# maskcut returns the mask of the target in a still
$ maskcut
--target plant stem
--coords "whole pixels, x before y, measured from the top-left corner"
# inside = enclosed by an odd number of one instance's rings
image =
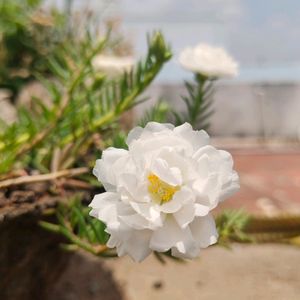
[[[90,172],[89,168],[83,167],[81,168],[76,168],[64,170],[59,171],[47,174],[36,175],[28,176],[23,176],[11,179],[0,181],[0,189],[22,184],[33,183],[54,180],[63,177],[71,177],[76,176]]]

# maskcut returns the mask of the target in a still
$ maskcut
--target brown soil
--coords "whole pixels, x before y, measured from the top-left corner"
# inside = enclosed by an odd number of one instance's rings
[[[40,216],[32,213],[27,213],[17,218],[11,218],[7,219],[0,224],[0,243],[1,247],[0,256],[0,300],[43,300],[96,299],[119,300],[124,299],[118,285],[114,280],[110,272],[103,265],[100,259],[96,263],[89,262],[84,256],[63,251],[60,247],[60,243],[64,242],[62,237],[49,233],[40,227],[38,223]]]

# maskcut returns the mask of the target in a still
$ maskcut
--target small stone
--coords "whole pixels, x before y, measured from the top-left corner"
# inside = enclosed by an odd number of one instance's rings
[[[152,286],[154,290],[155,289],[158,290],[163,288],[163,282],[159,280],[157,281],[155,281]]]

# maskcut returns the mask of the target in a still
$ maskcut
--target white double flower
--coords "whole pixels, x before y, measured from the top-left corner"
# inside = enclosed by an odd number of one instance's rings
[[[141,261],[153,251],[163,252],[171,250],[173,256],[184,258],[193,258],[199,255],[200,249],[216,243],[218,235],[213,217],[210,213],[219,203],[239,189],[239,182],[237,173],[233,169],[233,161],[231,156],[228,152],[216,149],[209,145],[209,137],[205,131],[194,131],[189,123],[176,127],[172,125],[149,122],[145,128],[137,127],[130,132],[127,139],[128,150],[109,148],[103,152],[101,159],[96,161],[94,173],[105,188],[106,192],[96,195],[90,205],[92,209],[90,214],[104,222],[107,226],[106,230],[110,235],[107,247],[116,247],[119,256],[129,254],[135,261]]]
[[[214,78],[233,77],[237,76],[238,72],[238,65],[236,61],[222,48],[218,47],[213,47],[207,44],[199,44],[195,47],[189,47],[183,50],[180,54],[179,58],[179,62],[183,68],[184,68],[195,73],[200,74],[209,78]]]

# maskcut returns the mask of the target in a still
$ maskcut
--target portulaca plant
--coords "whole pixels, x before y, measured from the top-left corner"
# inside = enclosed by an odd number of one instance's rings
[[[93,173],[103,185],[106,192],[96,195],[90,204],[91,210],[90,215],[104,222],[106,226],[106,231],[110,236],[107,246],[112,248],[116,247],[119,257],[128,253],[135,261],[143,261],[152,251],[165,252],[170,250],[173,256],[183,258],[196,258],[202,249],[217,242],[218,234],[211,211],[222,201],[229,197],[239,189],[239,182],[237,173],[233,170],[233,161],[231,156],[228,152],[216,149],[210,145],[208,134],[204,130],[196,131],[188,123],[175,127],[171,124],[162,124],[150,121],[144,128],[138,127],[131,130],[127,138],[128,151],[111,147],[103,151],[101,160],[97,160]]]
[[[189,121],[195,128],[207,129],[209,126],[209,119],[214,112],[212,98],[214,91],[214,82],[219,79],[234,77],[238,75],[238,64],[222,47],[215,47],[201,43],[194,47],[187,47],[181,52],[178,59],[181,66],[185,69],[194,73],[194,77],[195,83],[185,82],[185,85],[189,96],[183,96],[183,99],[186,105],[187,111],[185,115],[174,113],[176,118],[177,124],[181,124],[185,121]]]
[[[229,197],[239,188],[238,175],[233,169],[233,162],[230,153],[215,148],[209,144],[209,135],[203,129],[208,127],[209,118],[212,112],[212,94],[215,80],[237,75],[237,64],[223,49],[201,44],[184,50],[178,59],[182,67],[194,73],[195,83],[185,82],[188,93],[183,96],[187,108],[186,112],[171,111],[162,101],[150,108],[138,122],[143,127],[136,127],[127,134],[127,129],[132,127],[132,120],[126,121],[126,112],[147,99],[144,93],[172,56],[172,51],[160,32],[154,32],[148,36],[148,48],[145,57],[135,61],[131,56],[123,57],[112,56],[116,40],[109,29],[105,35],[95,39],[88,34],[80,39],[68,39],[45,61],[47,70],[51,70],[51,76],[35,73],[38,79],[47,89],[50,105],[37,97],[31,103],[30,108],[19,108],[17,120],[12,124],[0,123],[0,185],[4,199],[19,187],[39,197],[49,200],[54,206],[59,199],[59,204],[55,209],[57,218],[55,223],[39,222],[43,228],[65,236],[63,248],[69,251],[82,249],[97,256],[110,257],[128,254],[136,261],[141,261],[153,251],[156,257],[162,262],[166,256],[185,258],[196,258],[202,249],[217,242],[227,246],[230,241],[258,241],[257,236],[269,237],[271,241],[277,240],[294,243],[291,238],[300,235],[294,229],[294,217],[291,231],[287,230],[291,220],[284,221],[284,232],[276,225],[275,232],[270,232],[269,226],[251,226],[250,219],[246,214],[234,211],[223,212],[214,219],[211,211],[222,201]],[[99,155],[100,150],[103,157],[96,162],[94,172],[100,183],[91,175],[91,168]],[[4,220],[11,218],[6,213],[19,214],[4,208]],[[33,188],[35,182],[48,182],[37,189]],[[262,234],[266,227],[269,232]]]
[[[126,112],[146,99],[143,94],[162,68],[172,58],[172,53],[161,32],[154,32],[148,39],[148,50],[146,56],[135,63],[132,58],[107,56],[102,53],[112,53],[107,49],[109,36],[81,51],[68,50],[66,62],[52,62],[60,83],[57,88],[55,81],[50,87],[56,104],[51,111],[44,116],[32,119],[30,129],[39,126],[43,130],[22,134],[25,127],[22,123],[6,132],[15,135],[11,147],[0,143],[0,163],[2,170],[9,169],[17,158],[24,157],[29,153],[37,155],[32,162],[46,170],[55,166],[59,171],[44,178],[81,175],[77,180],[69,180],[68,184],[75,185],[77,191],[82,187],[90,192],[73,195],[73,200],[56,208],[57,224],[41,222],[42,226],[48,230],[64,235],[68,243],[64,245],[65,249],[73,251],[79,248],[100,257],[129,255],[136,261],[143,261],[152,251],[161,261],[165,255],[180,258],[196,258],[202,249],[217,242],[219,233],[221,245],[234,239],[244,241],[243,229],[247,218],[238,214],[223,214],[216,219],[216,225],[211,212],[222,201],[229,197],[239,188],[238,175],[233,169],[232,157],[228,152],[215,149],[210,143],[208,134],[204,131],[211,112],[211,94],[214,81],[221,76],[219,72],[209,73],[198,67],[206,61],[197,51],[185,55],[185,63],[189,60],[198,68],[192,70],[195,75],[195,83],[185,83],[189,94],[183,98],[187,106],[187,112],[172,112],[162,101],[150,108],[138,122],[143,127],[136,127],[127,134],[122,118]],[[94,173],[99,181],[91,177],[89,166],[93,166],[100,150],[103,156],[95,162]],[[213,51],[205,63],[210,64],[215,61]],[[9,180],[0,183],[4,188],[16,182]],[[45,150],[56,141],[53,154]],[[222,56],[218,54],[218,65]],[[74,70],[74,64],[79,66]],[[50,129],[48,124],[54,124]]]

